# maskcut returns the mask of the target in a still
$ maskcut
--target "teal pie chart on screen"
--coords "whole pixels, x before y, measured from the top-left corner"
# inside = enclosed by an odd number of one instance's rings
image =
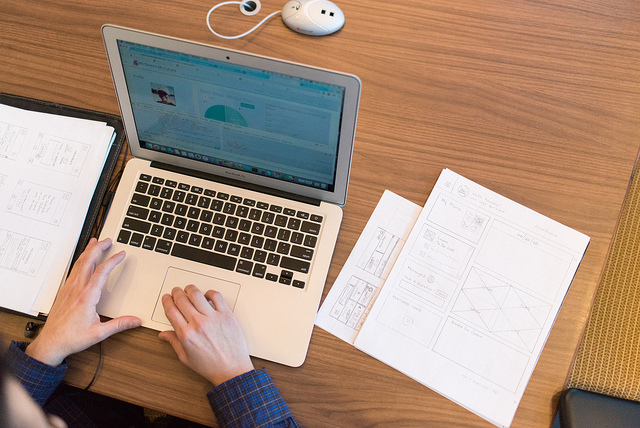
[[[208,108],[204,114],[205,118],[211,119],[235,125],[247,127],[247,123],[244,117],[237,111],[227,106],[223,105],[215,105]]]

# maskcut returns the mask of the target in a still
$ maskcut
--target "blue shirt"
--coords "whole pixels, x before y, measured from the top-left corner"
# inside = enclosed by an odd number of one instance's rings
[[[212,409],[220,427],[300,427],[265,369],[261,369],[248,372],[213,388],[207,395]],[[36,402],[44,407],[46,411],[62,417],[70,427],[77,426],[89,427],[94,425],[74,403],[49,403],[49,398],[62,381],[67,369],[66,362],[56,367],[50,366],[28,356],[24,351],[28,344],[24,342],[12,342],[7,353],[7,363],[10,370]]]

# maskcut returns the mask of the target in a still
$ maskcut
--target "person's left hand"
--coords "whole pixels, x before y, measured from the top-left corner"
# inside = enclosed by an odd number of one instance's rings
[[[60,289],[44,326],[37,337],[26,349],[26,354],[50,366],[57,366],[69,355],[83,350],[99,342],[116,333],[140,326],[142,320],[133,316],[122,316],[102,323],[95,309],[108,275],[125,257],[124,251],[112,256],[97,266],[102,254],[113,245],[109,238],[99,242],[94,238],[89,243],[74,265],[68,278]]]

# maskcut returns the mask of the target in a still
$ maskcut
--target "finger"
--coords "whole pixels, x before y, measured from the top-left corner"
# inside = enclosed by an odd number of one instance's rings
[[[135,328],[140,326],[142,322],[140,318],[133,316],[121,316],[99,324],[100,335],[102,340],[106,339],[114,334],[130,329]]]
[[[219,311],[231,311],[223,296],[220,292],[213,290],[209,290],[205,293],[205,297],[212,303],[214,308]]]
[[[185,293],[189,298],[194,307],[202,314],[208,314],[212,310],[212,306],[201,291],[194,285],[190,284],[185,287]]]
[[[73,276],[83,276],[87,278],[92,275],[100,258],[105,251],[111,247],[112,243],[111,239],[107,238],[101,241],[98,241],[94,238],[92,238],[85,249],[76,262],[72,271]]]
[[[121,251],[113,255],[96,267],[91,279],[101,289],[106,281],[107,277],[113,270],[119,264],[123,261],[126,255],[125,251]]]
[[[182,359],[186,354],[182,345],[178,338],[176,333],[173,331],[163,331],[159,333],[158,337],[162,340],[167,342],[171,345],[179,359],[182,361]]]
[[[178,309],[182,314],[186,321],[188,322],[192,320],[200,314],[192,302],[183,289],[177,287],[172,290],[172,294],[173,300]]]
[[[174,328],[180,328],[186,324],[186,320],[180,311],[175,304],[173,297],[169,294],[164,294],[161,298],[164,309],[166,317]]]

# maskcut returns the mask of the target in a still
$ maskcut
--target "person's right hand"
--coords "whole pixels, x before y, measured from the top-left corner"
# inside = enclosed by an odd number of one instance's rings
[[[162,301],[167,317],[176,331],[164,331],[159,334],[160,339],[170,342],[181,362],[213,383],[217,385],[254,369],[248,351],[244,335],[234,315],[219,292],[210,290],[203,294],[195,285],[189,285],[183,290],[175,287],[170,294],[162,295]]]

